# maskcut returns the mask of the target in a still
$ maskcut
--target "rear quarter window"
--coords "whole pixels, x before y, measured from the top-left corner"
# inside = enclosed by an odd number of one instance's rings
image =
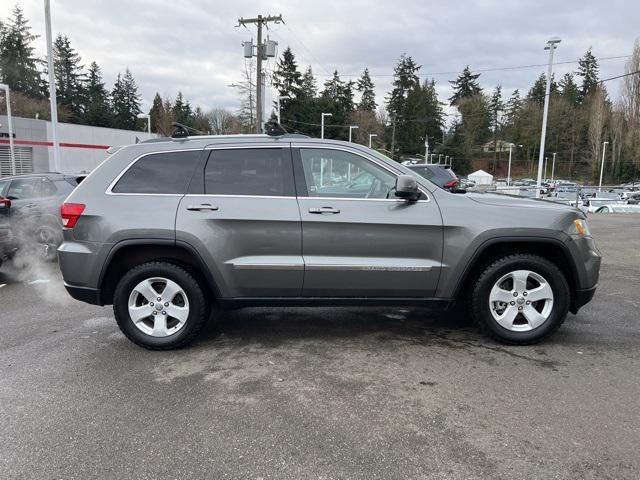
[[[145,155],[133,164],[118,181],[112,189],[112,193],[173,194],[185,194],[189,183],[200,158],[201,150],[194,151],[166,152]]]

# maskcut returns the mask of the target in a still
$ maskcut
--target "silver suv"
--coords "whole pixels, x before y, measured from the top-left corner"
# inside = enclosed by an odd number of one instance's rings
[[[279,136],[204,136],[159,140],[123,147],[107,159],[70,195],[61,209],[65,239],[57,252],[66,287],[73,298],[100,305],[113,304],[116,321],[125,335],[136,344],[153,349],[170,349],[192,342],[207,319],[223,315],[224,308],[263,305],[410,305],[439,304],[448,308],[458,299],[469,305],[472,317],[485,332],[504,342],[521,345],[537,341],[558,329],[569,311],[575,313],[594,296],[601,258],[581,211],[555,203],[491,194],[447,192],[379,153],[356,144],[286,134]]]

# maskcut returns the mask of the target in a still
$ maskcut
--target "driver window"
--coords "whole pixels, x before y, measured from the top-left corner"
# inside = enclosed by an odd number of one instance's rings
[[[395,176],[372,162],[358,155],[343,151],[328,149],[312,149],[302,148],[300,151],[304,173],[310,197],[326,197],[376,199],[394,198]]]

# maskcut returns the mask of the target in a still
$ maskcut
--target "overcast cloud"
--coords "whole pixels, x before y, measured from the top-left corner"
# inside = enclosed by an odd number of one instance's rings
[[[402,52],[406,52],[422,65],[421,74],[433,74],[443,101],[451,94],[448,82],[458,72],[468,63],[473,70],[546,63],[547,56],[543,49],[546,39],[556,35],[563,38],[556,56],[558,62],[576,60],[591,46],[597,58],[629,55],[635,39],[639,36],[640,1],[478,1],[474,2],[353,0],[349,1],[310,1],[278,0],[267,2],[240,0],[195,1],[157,0],[52,0],[53,32],[67,34],[87,65],[94,59],[102,68],[109,89],[117,73],[129,66],[137,81],[147,110],[156,91],[173,97],[179,89],[194,104],[207,109],[219,106],[237,110],[239,100],[236,91],[226,85],[238,81],[243,63],[241,42],[255,36],[255,29],[235,28],[239,16],[251,17],[257,14],[282,14],[287,25],[273,25],[268,32],[270,38],[279,42],[279,51],[291,45],[301,69],[310,64],[320,83],[336,68],[344,79],[356,79],[365,66],[369,67],[376,85],[378,104],[382,103],[392,81],[393,66]],[[516,88],[526,91],[544,68],[535,68],[483,73],[480,79],[483,87],[490,89],[500,82],[507,96]],[[20,0],[20,4],[31,22],[34,33],[42,36],[36,41],[40,56],[45,53],[43,0]],[[601,60],[601,79],[623,73],[625,59]],[[557,65],[557,78],[576,65]],[[607,83],[608,90],[616,96],[619,82]],[[4,0],[2,5],[9,6],[12,0]]]

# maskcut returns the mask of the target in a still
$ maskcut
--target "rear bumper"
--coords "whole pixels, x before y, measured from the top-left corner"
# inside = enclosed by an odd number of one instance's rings
[[[100,290],[98,289],[83,287],[74,286],[64,283],[65,288],[70,295],[72,297],[77,300],[94,305],[102,305],[101,301]]]
[[[581,307],[582,307],[588,303],[593,299],[597,286],[587,289],[580,289],[573,292],[570,309],[571,313],[577,314]]]

